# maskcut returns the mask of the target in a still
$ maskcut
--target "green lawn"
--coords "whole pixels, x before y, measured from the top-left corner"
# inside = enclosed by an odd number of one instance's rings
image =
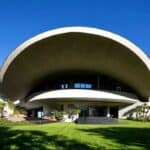
[[[123,123],[116,125],[82,125],[71,123],[58,123],[44,124],[40,125],[28,123],[15,124],[7,123],[8,122],[2,123],[0,121],[0,150],[50,150],[97,150],[110,149],[108,150],[119,149],[126,150],[133,149],[146,150],[150,150],[150,123],[146,123],[131,121],[120,121]]]

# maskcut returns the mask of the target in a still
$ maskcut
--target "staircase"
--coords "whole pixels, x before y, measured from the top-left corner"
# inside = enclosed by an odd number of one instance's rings
[[[137,102],[131,105],[126,107],[119,110],[119,118],[126,119],[127,118],[130,113],[131,115],[131,111],[135,110],[137,106],[143,105],[145,103],[141,102]]]
[[[118,123],[117,119],[113,118],[101,117],[79,117],[79,120],[78,118],[77,123],[84,124],[114,124]]]

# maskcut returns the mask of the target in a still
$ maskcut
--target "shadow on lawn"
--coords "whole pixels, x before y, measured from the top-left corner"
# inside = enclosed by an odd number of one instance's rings
[[[84,143],[79,142],[81,141],[72,140],[74,139],[69,139],[65,136],[59,135],[48,135],[44,132],[40,131],[19,130],[11,130],[10,128],[6,127],[0,127],[0,150],[9,150],[13,149],[18,150],[48,150],[53,149],[60,150],[58,149],[65,150],[92,150],[94,149]],[[104,149],[103,147],[99,147],[95,149],[94,150],[99,150]]]
[[[128,147],[125,146],[138,146],[146,150],[150,150],[150,128],[141,128],[119,127],[110,127],[106,128],[101,128],[79,129],[81,131],[87,132],[91,135],[94,135],[101,136],[107,139],[113,140],[113,141],[118,143],[124,145],[124,149]]]

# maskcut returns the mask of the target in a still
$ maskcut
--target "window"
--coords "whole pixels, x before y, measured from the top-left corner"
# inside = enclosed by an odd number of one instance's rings
[[[42,118],[44,115],[43,111],[38,111],[37,114],[37,118]]]
[[[75,83],[74,86],[74,88],[80,88],[80,83]]]
[[[64,84],[60,84],[60,88],[63,89],[68,89],[68,87],[69,87],[67,83],[62,83]]]
[[[81,89],[84,89],[86,84],[82,83],[80,85]]]
[[[84,83],[74,83],[74,88],[79,89],[91,89],[92,88],[92,84]]]
[[[87,84],[86,83],[85,88],[90,89],[92,88],[92,84]]]

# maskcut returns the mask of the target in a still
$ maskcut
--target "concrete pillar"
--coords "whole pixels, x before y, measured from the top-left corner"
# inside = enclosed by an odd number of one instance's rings
[[[90,107],[88,108],[89,112],[89,116],[93,116],[93,109]]]
[[[91,113],[91,109],[90,106],[88,110],[89,116],[91,116],[92,112]]]
[[[64,111],[67,112],[68,110],[68,104],[64,104],[66,103],[62,104],[64,105]]]
[[[111,107],[107,106],[107,116],[106,114],[107,118],[110,118],[110,108]]]
[[[36,118],[35,117],[35,110],[32,110],[32,119]]]
[[[43,107],[43,111],[44,115],[46,115],[50,114],[51,109],[50,111],[50,105],[46,104],[44,104]]]

